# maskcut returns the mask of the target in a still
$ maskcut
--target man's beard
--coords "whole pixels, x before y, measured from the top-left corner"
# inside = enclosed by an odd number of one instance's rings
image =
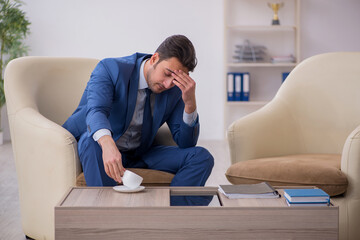
[[[146,77],[146,81],[148,85],[148,88],[154,93],[160,93],[159,89],[157,87],[156,89],[156,84],[154,84],[152,80],[152,76],[151,74],[155,69],[156,66],[153,66],[152,68],[148,70]]]

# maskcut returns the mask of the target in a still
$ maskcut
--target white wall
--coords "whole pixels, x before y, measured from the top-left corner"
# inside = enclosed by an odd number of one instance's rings
[[[321,53],[339,51],[360,51],[360,0],[301,0],[301,50],[303,59]]]
[[[28,0],[25,9],[31,22],[31,34],[28,39],[28,43],[31,47],[30,55],[96,57],[94,58],[116,57],[128,55],[137,52],[153,53],[161,42],[167,37],[174,34],[184,34],[192,40],[197,52],[198,64],[192,76],[197,83],[197,100],[201,123],[201,137],[209,139],[220,138],[223,124],[222,120],[222,101],[223,97],[222,86],[222,51],[223,41],[222,22],[223,16],[222,1],[216,0],[130,0]]]
[[[102,58],[124,56],[137,51],[152,53],[164,38],[173,34],[183,34],[189,37],[193,42],[197,51],[199,63],[192,76],[197,82],[197,96],[201,125],[201,139],[223,139],[223,106],[225,97],[223,79],[223,1],[219,0],[60,0],[26,0],[25,10],[31,23],[31,35],[26,39],[31,48],[30,55],[47,56],[70,56]],[[335,51],[360,51],[360,0],[301,0],[301,49],[303,59],[319,53]],[[7,126],[3,124],[5,131],[5,138],[9,138]]]

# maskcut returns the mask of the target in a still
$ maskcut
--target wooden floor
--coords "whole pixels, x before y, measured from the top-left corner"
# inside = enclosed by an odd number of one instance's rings
[[[19,203],[17,179],[11,143],[7,141],[4,145],[0,145],[0,240],[25,240],[25,237],[22,231],[21,226],[20,210]],[[205,186],[217,186],[220,184],[229,184],[224,174],[230,165],[229,155],[227,143],[226,141],[216,140],[210,140],[208,141],[199,141],[197,145],[204,147],[210,151],[214,157],[215,163],[213,170]]]

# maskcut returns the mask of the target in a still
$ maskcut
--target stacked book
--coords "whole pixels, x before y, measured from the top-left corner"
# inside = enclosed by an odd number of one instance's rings
[[[271,58],[271,62],[274,63],[294,63],[295,61],[295,57],[292,55],[288,55],[286,56],[272,56]]]
[[[288,205],[291,206],[328,206],[330,203],[330,197],[327,193],[320,189],[284,189],[284,196]]]
[[[278,193],[271,185],[266,182],[262,182],[262,183],[257,184],[253,184],[231,185],[219,185],[219,192],[220,192],[230,199],[247,198],[277,198],[281,196]]]

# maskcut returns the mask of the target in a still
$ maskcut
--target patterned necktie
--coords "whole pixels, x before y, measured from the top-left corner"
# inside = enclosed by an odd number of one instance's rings
[[[144,107],[143,120],[142,129],[141,140],[142,146],[145,142],[150,141],[152,130],[152,123],[151,104],[150,98],[152,91],[148,88],[146,88],[146,98]]]

